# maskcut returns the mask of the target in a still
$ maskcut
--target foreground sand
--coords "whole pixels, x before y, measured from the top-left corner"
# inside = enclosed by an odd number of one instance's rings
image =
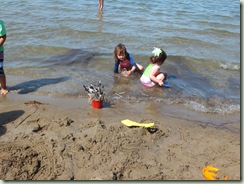
[[[101,109],[93,109],[86,99],[59,99],[13,94],[9,93],[7,97],[0,97],[0,179],[5,180],[204,180],[202,169],[209,165],[219,168],[216,177],[222,180],[227,175],[229,180],[240,180],[240,120],[237,114],[234,119],[223,116],[226,123],[219,125],[214,124],[214,117],[209,116],[205,123],[201,123],[205,115],[196,114],[184,109],[179,109],[175,107],[165,106],[162,111],[153,108],[154,104],[131,104],[127,102],[112,104],[107,104]],[[129,128],[119,122],[127,118],[138,122],[155,123],[154,129],[147,129],[140,127]],[[191,120],[191,117],[199,116],[199,121]],[[175,117],[176,113],[182,113],[182,118]]]

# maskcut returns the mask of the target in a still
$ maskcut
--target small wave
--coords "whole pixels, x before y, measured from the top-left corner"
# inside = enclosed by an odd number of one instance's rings
[[[220,63],[220,68],[224,69],[225,70],[238,70],[239,72],[240,68],[240,64],[230,63]]]
[[[143,96],[137,97],[133,96],[127,96],[124,94],[121,95],[117,94],[118,95],[114,95],[112,99],[109,99],[114,102],[117,101],[121,101],[134,103],[143,102],[154,102],[155,104],[176,105],[181,105],[185,106],[189,109],[195,111],[204,113],[219,114],[217,115],[232,114],[238,112],[240,112],[240,105],[235,103],[230,102],[232,101],[226,102],[222,102],[215,99],[215,100],[206,101],[199,99],[179,98],[181,97],[171,98],[165,98],[155,97]]]
[[[207,29],[206,31],[210,33],[213,33],[218,35],[227,36],[231,37],[231,36],[235,37],[239,37],[240,36],[239,32],[232,32],[227,30],[219,29]]]
[[[236,112],[240,112],[240,105],[236,104],[227,104],[219,103],[221,104],[216,104],[213,106],[208,106],[204,104],[194,101],[188,101],[190,102],[186,102],[185,104],[188,108],[199,112],[208,113],[225,114],[231,114]]]

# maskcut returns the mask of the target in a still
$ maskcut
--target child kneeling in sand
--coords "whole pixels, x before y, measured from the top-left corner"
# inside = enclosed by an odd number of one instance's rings
[[[158,48],[154,48],[154,49],[152,52],[154,55],[150,57],[150,62],[140,79],[141,82],[144,86],[151,87],[155,86],[157,84],[160,86],[164,86],[164,80],[166,79],[167,75],[167,74],[160,71],[160,67],[164,62],[167,58],[167,55],[162,49]]]
[[[115,47],[114,52],[115,63],[114,66],[114,73],[119,73],[119,68],[122,75],[127,76],[131,74],[136,70],[142,71],[143,70],[143,66],[135,62],[132,56],[128,53],[126,48],[124,44],[119,44]]]

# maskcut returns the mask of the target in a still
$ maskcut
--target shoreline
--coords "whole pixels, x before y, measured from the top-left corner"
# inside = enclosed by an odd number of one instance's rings
[[[23,95],[9,93],[6,98],[1,97],[0,104],[1,109],[0,135],[2,140],[0,158],[2,163],[1,170],[9,171],[0,173],[1,178],[5,180],[15,179],[20,180],[102,180],[204,180],[202,169],[209,165],[219,168],[217,176],[220,180],[227,175],[229,180],[240,180],[240,117],[236,115],[219,116],[194,112],[182,107],[174,105],[161,105],[159,109],[155,103],[142,103],[136,104],[125,102],[110,104],[106,103],[102,109],[93,109],[86,98],[55,98],[47,96]],[[129,119],[141,123],[155,123],[156,132],[151,132],[142,127],[129,128],[119,122],[125,119]],[[23,167],[26,172],[22,173]]]

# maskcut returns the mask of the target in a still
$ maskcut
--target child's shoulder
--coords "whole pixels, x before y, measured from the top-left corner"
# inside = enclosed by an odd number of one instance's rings
[[[133,58],[132,54],[128,53],[127,56],[128,61],[129,60],[133,59]]]
[[[156,69],[159,69],[161,67],[157,64],[152,64],[152,67]]]

